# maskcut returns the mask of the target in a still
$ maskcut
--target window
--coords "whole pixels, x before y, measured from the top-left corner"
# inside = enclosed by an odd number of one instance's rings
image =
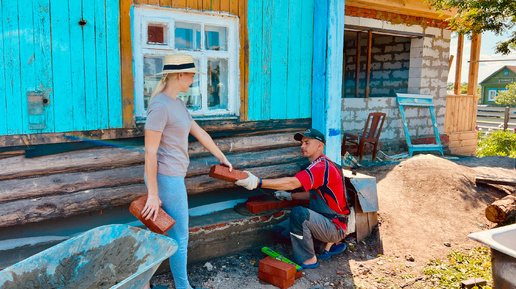
[[[488,101],[495,101],[496,99],[497,94],[497,90],[495,89],[489,89],[488,92]]]
[[[179,52],[193,55],[197,69],[206,74],[195,75],[193,84],[187,93],[182,93],[178,95],[185,103],[193,117],[221,117],[234,116],[238,114],[239,97],[238,46],[238,19],[232,16],[193,12],[185,12],[172,9],[162,8],[158,9],[137,7],[134,11],[134,30],[133,43],[134,47],[135,91],[135,112],[137,117],[141,118],[146,116],[146,112],[154,87],[161,78],[155,75],[162,71],[164,57],[168,54]]]

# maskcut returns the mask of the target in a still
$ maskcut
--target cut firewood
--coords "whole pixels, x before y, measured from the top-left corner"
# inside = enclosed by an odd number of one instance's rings
[[[491,184],[501,185],[516,186],[516,179],[505,178],[501,178],[489,176],[476,176],[475,179],[476,184],[484,184],[493,185]]]
[[[486,218],[492,222],[501,223],[507,220],[516,215],[516,194],[512,194],[498,200],[494,202],[486,208],[485,212]]]

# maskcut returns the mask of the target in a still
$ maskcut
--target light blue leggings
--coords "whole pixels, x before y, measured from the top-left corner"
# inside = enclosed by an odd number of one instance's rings
[[[172,229],[168,231],[168,236],[174,239],[178,242],[178,249],[176,253],[170,257],[170,267],[174,280],[176,289],[191,288],[187,276],[187,250],[189,234],[188,203],[187,194],[184,179],[184,177],[173,177],[164,175],[157,173],[157,180],[159,195],[162,202],[162,207],[176,222]]]

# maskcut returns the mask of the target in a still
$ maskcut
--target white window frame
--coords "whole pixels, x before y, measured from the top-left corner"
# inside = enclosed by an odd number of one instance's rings
[[[200,66],[196,68],[204,73],[199,75],[199,85],[202,98],[202,105],[200,110],[190,111],[193,117],[198,118],[208,117],[229,118],[238,116],[240,100],[239,91],[240,82],[239,73],[239,46],[238,17],[224,14],[204,13],[167,8],[142,6],[137,5],[134,9],[133,34],[133,45],[134,73],[135,79],[134,90],[135,115],[139,120],[146,117],[143,94],[144,74],[143,64],[144,56],[153,56],[166,55],[177,52],[189,54],[199,60]],[[221,109],[209,110],[207,103],[207,66],[208,58],[223,58],[228,60],[228,109]],[[192,51],[175,49],[174,44],[174,25],[175,21],[195,23],[201,24],[201,50]],[[205,29],[205,25],[227,26],[227,51],[204,50]],[[165,39],[168,44],[147,44],[147,27],[148,23],[155,24],[164,24],[168,27]]]
[[[488,101],[495,101],[497,96],[498,91],[496,90],[498,89],[488,89]]]

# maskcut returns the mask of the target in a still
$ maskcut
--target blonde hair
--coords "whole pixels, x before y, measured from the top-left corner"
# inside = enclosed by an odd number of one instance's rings
[[[149,101],[149,103],[151,102],[154,97],[163,91],[166,85],[167,81],[175,76],[176,78],[178,73],[167,73],[169,74],[164,74],[160,80],[155,86],[153,90],[153,92]]]

